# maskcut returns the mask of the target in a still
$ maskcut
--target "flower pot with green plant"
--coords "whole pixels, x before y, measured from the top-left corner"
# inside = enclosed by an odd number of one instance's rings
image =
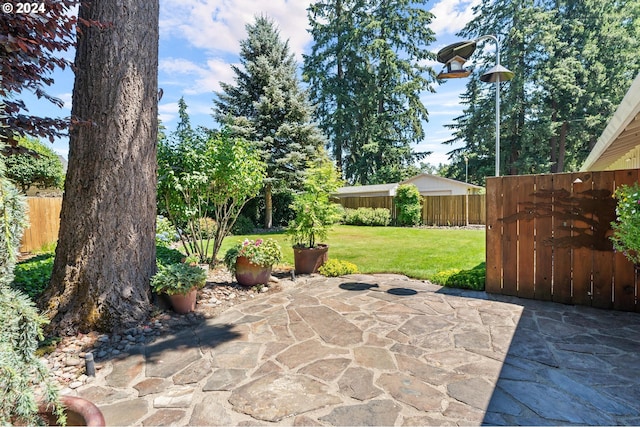
[[[342,184],[336,169],[330,160],[325,157],[311,164],[307,170],[303,183],[303,191],[294,195],[291,207],[296,217],[289,224],[287,230],[293,244],[295,269],[296,274],[307,274],[316,273],[318,269],[328,258],[328,244],[318,242],[326,240],[328,232],[340,217],[340,207],[331,201],[330,197]]]
[[[280,247],[276,241],[272,239],[262,239],[252,240],[246,239],[232,247],[225,252],[224,262],[230,272],[235,275],[236,279],[240,285],[248,287],[268,283],[271,276],[272,266],[280,262],[282,258],[282,252]]]
[[[613,244],[614,249],[623,253],[627,259],[636,265],[640,265],[640,184],[637,182],[632,185],[622,185],[616,189],[613,197],[617,199],[616,212],[616,221],[611,223],[613,234],[610,238]]]
[[[180,314],[189,313],[195,309],[197,290],[205,286],[207,276],[206,272],[201,268],[197,266],[193,266],[183,263],[178,263],[165,266],[159,266],[158,271],[151,279],[151,284],[152,288],[156,293],[165,294],[168,296],[174,311]]]

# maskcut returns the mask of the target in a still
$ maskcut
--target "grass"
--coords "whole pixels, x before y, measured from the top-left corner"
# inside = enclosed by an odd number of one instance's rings
[[[403,274],[416,279],[430,279],[440,271],[453,269],[470,270],[485,261],[485,229],[476,230],[456,229],[430,229],[387,227],[367,227],[339,225],[330,232],[326,243],[330,246],[329,257],[355,263],[361,273],[394,273]],[[241,239],[272,238],[279,242],[283,250],[285,264],[293,265],[293,252],[287,235],[283,233],[271,233],[228,237],[224,240],[218,258],[222,258],[227,249]]]
[[[443,278],[447,279],[459,270],[472,270],[485,261],[485,230],[398,228],[400,227],[371,227],[338,225],[330,232],[327,241],[330,247],[329,258],[355,263],[360,273],[392,273],[403,274],[413,278],[432,280],[439,272],[448,272]],[[37,298],[48,284],[53,264],[53,250],[16,264],[15,272],[16,278],[13,286],[25,292],[33,299]],[[284,263],[293,266],[293,253],[288,236],[284,232],[226,237],[217,258],[222,259],[226,250],[237,242],[245,239],[272,238],[282,246]],[[482,280],[485,274],[477,269],[470,273],[464,272],[464,276],[474,275],[479,277],[473,282]],[[179,262],[179,253],[177,258],[171,256],[166,261]],[[454,286],[469,287],[457,282]],[[159,250],[160,259],[162,255],[166,250]]]

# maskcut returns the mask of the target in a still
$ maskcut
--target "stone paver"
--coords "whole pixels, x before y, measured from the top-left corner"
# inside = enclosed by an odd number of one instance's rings
[[[235,306],[215,318],[202,321],[198,326],[174,331],[121,357],[105,361],[95,380],[69,393],[88,397],[102,410],[109,425],[270,425],[303,426],[364,425],[625,425],[640,423],[640,376],[633,374],[640,364],[640,315],[493,296],[478,292],[446,289],[402,276],[388,275],[354,275],[335,279],[312,276],[280,281],[283,291]]]

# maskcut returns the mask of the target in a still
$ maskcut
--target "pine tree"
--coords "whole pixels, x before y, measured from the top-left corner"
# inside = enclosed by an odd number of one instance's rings
[[[225,124],[235,133],[257,144],[267,165],[267,177],[265,181],[265,228],[272,227],[272,193],[295,189],[300,185],[307,160],[314,159],[324,142],[324,138],[317,126],[311,121],[312,109],[305,92],[301,87],[296,73],[297,65],[287,42],[282,41],[273,21],[264,16],[256,18],[254,23],[247,25],[248,38],[241,42],[240,66],[232,66],[235,76],[235,84],[221,82],[222,90],[214,101],[214,117],[221,123]]]
[[[400,179],[413,164],[429,153],[414,153],[410,145],[423,139],[422,121],[428,119],[427,110],[418,97],[423,93],[433,90],[430,84],[435,75],[432,69],[421,64],[423,60],[432,59],[432,55],[426,48],[434,39],[433,32],[428,28],[433,16],[426,9],[425,0],[320,0],[311,5],[308,14],[315,43],[310,54],[305,57],[304,78],[310,83],[312,100],[318,105],[316,116],[322,128],[329,137],[333,155],[347,180],[366,184]]]

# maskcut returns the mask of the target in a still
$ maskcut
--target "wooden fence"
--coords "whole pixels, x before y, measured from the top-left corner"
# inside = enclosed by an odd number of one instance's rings
[[[466,195],[456,195],[454,196],[422,196],[422,202],[423,206],[422,213],[422,221],[424,225],[447,226],[463,226],[467,224],[467,214],[469,224],[485,224],[486,220],[486,195],[469,195],[468,200]],[[347,197],[339,199],[340,204],[346,208],[356,209],[360,207],[383,208],[390,209],[393,219],[397,218],[394,202],[394,198],[390,196],[380,196],[378,197]],[[468,201],[468,211],[467,208],[467,199]]]
[[[614,252],[609,237],[612,233],[610,223],[615,220],[615,200],[611,195],[619,185],[632,183],[638,180],[638,170],[613,171],[487,178],[486,291],[520,297],[628,311],[640,311],[638,300],[638,281],[635,266],[621,254]]]
[[[469,224],[485,224],[486,218],[486,199],[485,195],[477,195],[436,196],[429,196],[423,197],[422,221],[425,225],[448,226],[463,226]]]
[[[60,222],[60,214],[62,202],[62,198],[52,198],[28,197],[27,199],[29,210],[29,218],[30,226],[25,230],[20,249],[21,252],[29,252],[40,249],[45,245],[57,241]]]

